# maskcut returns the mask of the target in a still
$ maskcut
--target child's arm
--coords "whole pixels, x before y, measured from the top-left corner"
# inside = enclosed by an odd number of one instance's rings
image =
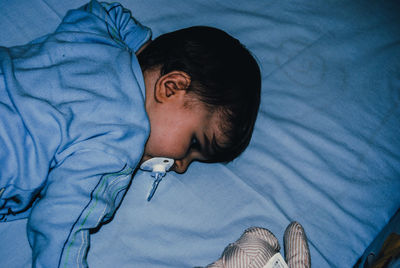
[[[131,179],[132,169],[127,167],[118,159],[107,153],[95,150],[86,150],[79,152],[79,151],[68,157],[58,166],[49,173],[47,186],[41,193],[41,197],[32,210],[28,223],[28,236],[33,252],[33,267],[87,267],[86,259],[90,241],[89,231],[95,228],[112,217],[120,203]]]
[[[122,198],[130,181],[132,169],[126,166],[125,160],[121,161],[108,152],[89,150],[84,141],[75,148],[68,148],[63,151],[70,155],[61,161],[49,172],[44,189],[40,192],[39,199],[32,209],[28,223],[28,236],[33,252],[33,267],[87,267],[86,258],[89,245],[90,231],[112,217]],[[136,52],[142,44],[150,38],[150,30],[142,26],[133,19],[128,11],[118,4],[106,5],[93,1],[87,5],[77,10],[70,11],[57,29],[55,34],[37,40],[32,43],[46,42],[47,38],[51,41],[78,43],[99,43]],[[97,144],[93,134],[93,144]],[[131,167],[134,167],[135,163],[132,159]],[[102,143],[103,147],[108,147]]]
[[[99,3],[95,0],[93,0],[77,10],[72,10],[68,12],[62,22],[57,29],[56,32],[69,32],[67,33],[75,32],[78,39],[80,33],[88,33],[95,34],[96,38],[95,42],[99,42],[98,36],[106,37],[104,41],[111,45],[123,48],[136,53],[144,43],[151,39],[151,30],[141,24],[132,17],[130,11],[126,9],[118,3],[114,3],[110,4],[106,3]],[[86,39],[81,41],[93,42],[93,40]]]

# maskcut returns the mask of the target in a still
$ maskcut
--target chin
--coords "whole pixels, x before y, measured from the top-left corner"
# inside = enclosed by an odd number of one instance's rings
[[[140,166],[143,162],[144,162],[152,158],[152,156],[148,155],[143,155],[139,163]]]

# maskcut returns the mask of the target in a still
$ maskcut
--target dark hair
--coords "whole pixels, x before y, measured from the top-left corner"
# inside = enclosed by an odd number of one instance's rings
[[[257,115],[260,102],[261,78],[259,66],[254,58],[250,53],[239,41],[223,31],[215,28],[203,26],[196,26],[175,31],[159,36],[146,47],[138,56],[139,62],[143,71],[156,67],[160,67],[160,75],[164,75],[172,71],[183,71],[191,77],[191,84],[187,91],[193,94],[212,111],[217,111],[222,119],[221,131],[226,136],[228,141],[223,144],[217,144],[214,138],[212,144],[215,154],[211,156],[210,162],[230,162],[246,149],[250,141]]]

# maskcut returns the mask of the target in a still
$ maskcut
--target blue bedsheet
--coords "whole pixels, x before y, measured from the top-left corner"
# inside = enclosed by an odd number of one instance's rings
[[[92,235],[91,247],[88,258],[91,267],[190,267],[207,264],[217,259],[226,245],[236,240],[245,228],[255,225],[269,228],[283,244],[282,237],[286,225],[294,219],[302,223],[309,239],[313,267],[351,267],[400,206],[400,15],[400,4],[396,1],[259,1],[214,1],[210,0],[170,1],[155,0],[143,1],[123,0],[122,4],[131,9],[134,16],[144,24],[152,28],[154,36],[183,27],[200,24],[220,27],[240,39],[255,55],[260,63],[263,75],[262,104],[251,145],[242,156],[228,165],[218,164],[208,165],[196,163],[183,175],[171,173],[163,180],[151,202],[145,201],[152,183],[149,174],[138,172],[123,203],[113,220]],[[54,29],[68,9],[80,6],[86,2],[82,0],[65,1],[49,0],[1,0],[0,5],[0,45],[7,46],[25,43]],[[25,220],[0,225],[0,267],[26,267],[30,260],[30,251],[25,232]]]

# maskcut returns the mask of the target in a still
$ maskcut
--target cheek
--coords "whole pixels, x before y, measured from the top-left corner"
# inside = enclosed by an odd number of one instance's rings
[[[168,135],[168,137],[165,137],[164,143],[160,146],[160,150],[162,150],[165,155],[175,159],[180,159],[186,156],[188,150],[188,146],[190,141],[187,141],[184,137],[177,135]]]
[[[193,126],[187,122],[188,115],[171,117],[163,114],[151,120],[151,127],[150,136],[147,143],[145,153],[151,156],[159,156],[168,157],[176,159],[181,159],[186,156],[188,150],[190,145],[193,133]]]
[[[167,157],[176,159],[180,159],[184,157],[187,153],[189,141],[187,141],[182,137],[180,137],[176,131],[172,131],[172,133],[160,133],[158,136],[158,133],[151,133],[145,148],[145,154],[155,157],[156,156]]]

